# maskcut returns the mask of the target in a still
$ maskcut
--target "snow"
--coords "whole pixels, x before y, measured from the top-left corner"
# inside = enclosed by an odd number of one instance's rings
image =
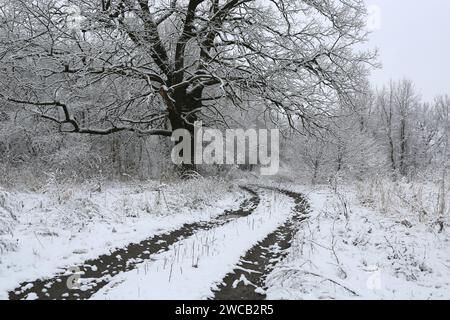
[[[17,223],[17,218],[14,212],[18,211],[19,209],[14,203],[11,196],[8,192],[4,191],[0,188],[0,254],[6,251],[13,250],[16,248],[16,244],[7,236],[12,234],[13,230]]]
[[[67,190],[51,190],[47,192],[8,192],[8,201],[16,203],[15,214],[18,220],[0,240],[6,240],[15,244],[13,249],[0,254],[0,299],[7,299],[7,292],[17,287],[19,283],[53,275],[75,265],[133,242],[138,242],[152,235],[177,229],[186,223],[209,220],[227,209],[236,209],[247,195],[241,190],[222,181],[205,179],[204,181],[193,181],[163,185],[157,182],[135,185],[113,184],[94,192],[89,188],[71,188]]]
[[[335,189],[329,186],[312,187],[278,182],[272,186],[304,193],[311,206],[308,218],[301,224],[285,259],[279,261],[266,280],[266,288],[254,288],[258,292],[267,294],[267,299],[450,299],[450,246],[449,217],[444,221],[445,227],[440,233],[432,216],[423,217],[412,209],[417,208],[432,213],[434,190],[430,187],[413,188],[399,182],[395,187],[382,182],[383,194],[379,194],[379,187],[368,185],[341,185]],[[17,287],[19,283],[51,275],[132,242],[138,242],[152,235],[180,228],[185,223],[211,220],[227,209],[236,209],[248,195],[229,183],[208,179],[200,181],[175,183],[164,185],[156,181],[145,184],[113,184],[92,190],[92,186],[42,192],[1,192],[0,210],[3,229],[0,240],[15,244],[0,254],[0,299],[7,299],[7,292]],[[255,211],[247,217],[238,217],[223,225],[206,231],[201,231],[170,246],[168,251],[155,254],[148,260],[136,260],[137,268],[114,276],[104,275],[110,282],[93,295],[92,299],[205,299],[213,297],[214,290],[227,273],[231,272],[246,252],[287,220],[292,214],[293,202],[291,198],[277,192],[258,189],[262,201]],[[81,289],[91,285],[88,279],[83,279],[81,274]],[[235,281],[253,286],[244,276]],[[36,295],[30,294],[26,299],[36,299]],[[406,203],[413,203],[414,207],[402,206]],[[276,244],[271,250],[281,250]],[[421,193],[426,201],[419,201]],[[247,179],[240,184],[250,183]]]
[[[286,259],[276,267],[267,279],[268,288],[267,293],[268,299],[450,299],[450,234],[447,227],[441,234],[436,231],[431,224],[422,223],[410,215],[410,225],[403,223],[405,216],[398,211],[390,215],[361,205],[358,199],[356,190],[350,187],[342,188],[337,194],[329,188],[324,187],[314,190],[296,187],[306,193],[311,206],[310,217],[298,233]]]
[[[272,232],[292,215],[293,200],[289,197],[272,192],[265,192],[261,203],[252,215],[234,220],[229,223],[211,230],[199,232],[195,235],[173,245],[169,251],[153,256],[151,261],[147,261],[140,265],[137,269],[117,275],[110,283],[95,294],[92,299],[206,299],[214,296],[212,291],[228,272],[232,270],[238,262],[240,257],[254,245],[265,238],[267,234]]]

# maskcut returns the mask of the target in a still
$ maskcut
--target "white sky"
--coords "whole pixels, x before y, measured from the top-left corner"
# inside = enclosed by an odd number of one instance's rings
[[[369,6],[377,6],[372,8],[372,12],[379,13],[379,25],[375,24],[371,36],[370,44],[379,48],[380,58],[383,68],[373,72],[372,78],[375,85],[380,86],[392,79],[400,79],[406,77],[413,81],[425,100],[432,100],[435,95],[450,93],[450,0],[365,0]]]

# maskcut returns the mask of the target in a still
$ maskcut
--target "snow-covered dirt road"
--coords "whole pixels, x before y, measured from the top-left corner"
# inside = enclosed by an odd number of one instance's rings
[[[307,204],[300,194],[286,191],[252,186],[251,188],[243,187],[250,196],[235,210],[227,210],[222,214],[208,221],[185,224],[179,229],[156,235],[138,243],[132,243],[125,247],[67,269],[63,273],[44,279],[21,283],[15,290],[9,292],[9,299],[165,299],[203,299],[207,298],[228,299],[264,298],[264,278],[272,270],[275,263],[283,258],[284,249],[288,248]]]
[[[299,193],[272,187],[265,187],[257,186],[257,187],[281,193],[293,199],[295,204],[293,211],[293,215],[283,224],[250,249],[244,256],[240,258],[239,262],[232,272],[226,275],[215,294],[214,298],[220,300],[229,300],[250,299],[254,300],[266,298],[265,289],[265,280],[274,268],[277,263],[281,262],[288,253],[287,249],[289,248],[301,222],[307,219],[308,204],[304,196]]]

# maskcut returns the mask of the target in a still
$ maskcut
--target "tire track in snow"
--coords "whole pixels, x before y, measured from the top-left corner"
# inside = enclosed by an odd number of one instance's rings
[[[266,298],[264,290],[266,277],[274,268],[275,264],[279,262],[286,256],[291,245],[292,240],[299,228],[300,223],[306,219],[309,206],[305,198],[302,194],[287,190],[271,187],[255,185],[254,187],[276,191],[281,193],[294,199],[295,205],[293,209],[294,215],[282,225],[260,242],[254,246],[242,257],[233,271],[227,274],[219,285],[217,290],[214,290],[215,294],[213,299],[218,300],[262,300]]]
[[[187,224],[177,230],[153,236],[138,243],[132,243],[109,254],[102,255],[97,258],[88,260],[74,268],[68,268],[65,273],[62,273],[52,278],[41,279],[31,282],[20,283],[19,287],[9,293],[9,300],[15,300],[31,298],[48,300],[53,299],[66,299],[70,300],[79,299],[87,299],[109,282],[111,278],[121,272],[129,271],[135,268],[136,265],[147,259],[151,259],[151,255],[162,252],[167,251],[171,245],[185,238],[189,237],[202,230],[207,230],[224,225],[237,218],[248,216],[256,209],[260,202],[258,194],[250,188],[246,187],[240,187],[244,190],[251,194],[251,197],[243,201],[238,210],[227,210],[222,214],[210,221]],[[79,274],[82,285],[76,288],[68,289],[68,282],[72,281],[78,277]],[[76,269],[76,275],[72,272]]]

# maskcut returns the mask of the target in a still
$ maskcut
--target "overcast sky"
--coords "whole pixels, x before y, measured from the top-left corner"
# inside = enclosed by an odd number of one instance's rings
[[[379,25],[372,23],[378,19],[370,19],[374,28],[371,38],[371,44],[377,46],[380,51],[380,62],[384,65],[381,70],[374,71],[372,77],[375,85],[381,86],[391,79],[399,79],[405,77],[412,79],[425,100],[430,100],[436,95],[446,93],[450,94],[450,0],[365,0],[369,6],[370,12],[377,14],[379,7]]]

